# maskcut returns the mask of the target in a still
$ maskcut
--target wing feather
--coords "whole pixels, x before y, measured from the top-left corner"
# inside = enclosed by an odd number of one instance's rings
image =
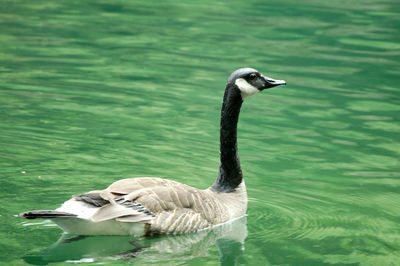
[[[129,216],[125,216],[117,218],[116,219],[117,221],[122,222],[129,222],[133,223],[138,222],[147,223],[145,222],[150,222],[152,217],[148,217],[148,219],[146,220],[142,220],[145,218],[142,216],[135,215],[131,215]]]
[[[111,203],[100,208],[90,219],[94,222],[99,222],[117,218],[119,221],[130,222],[142,222],[147,221],[153,219],[153,214],[143,207],[138,207],[142,205],[138,204],[134,208],[129,205],[123,205],[116,203]],[[129,219],[126,217],[130,217]]]

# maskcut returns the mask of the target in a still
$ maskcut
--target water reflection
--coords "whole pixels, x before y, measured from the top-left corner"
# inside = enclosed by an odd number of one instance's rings
[[[230,223],[207,230],[191,234],[172,236],[166,236],[154,238],[147,238],[133,239],[127,236],[78,236],[63,234],[59,240],[47,248],[35,254],[30,254],[23,257],[27,263],[37,265],[44,265],[55,262],[69,262],[73,263],[82,262],[94,262],[125,259],[134,259],[140,261],[140,263],[153,263],[161,261],[181,261],[183,262],[198,257],[204,257],[208,256],[209,249],[215,244],[219,251],[219,259],[221,265],[235,265],[237,261],[243,254],[244,246],[244,242],[247,236],[247,224],[246,217],[243,217]]]

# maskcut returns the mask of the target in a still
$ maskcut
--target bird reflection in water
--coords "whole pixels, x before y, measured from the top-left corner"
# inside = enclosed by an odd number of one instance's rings
[[[131,237],[125,236],[76,236],[65,234],[54,244],[36,254],[25,255],[24,260],[28,263],[38,265],[44,265],[54,262],[71,262],[75,263],[94,262],[98,262],[110,260],[135,259],[143,263],[168,262],[168,261],[183,262],[190,260],[197,257],[205,257],[209,256],[208,252],[210,247],[216,245],[219,251],[219,259],[221,265],[235,265],[240,257],[243,255],[244,246],[244,242],[247,236],[247,232],[246,217],[242,217],[229,223],[195,233],[181,235],[131,239]]]

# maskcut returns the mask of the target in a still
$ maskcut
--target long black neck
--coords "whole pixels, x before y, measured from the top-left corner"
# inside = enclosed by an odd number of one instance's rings
[[[240,91],[236,85],[228,83],[226,87],[221,111],[220,134],[220,165],[218,177],[212,187],[215,190],[219,192],[232,192],[241,183],[243,179],[237,147],[237,125],[241,106],[243,102]]]

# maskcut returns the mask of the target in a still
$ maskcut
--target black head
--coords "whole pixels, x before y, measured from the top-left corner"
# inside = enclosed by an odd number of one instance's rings
[[[248,97],[260,91],[277,86],[286,84],[285,80],[275,80],[271,78],[265,76],[260,73],[255,69],[251,68],[240,68],[232,73],[228,79],[228,85],[232,85],[235,84],[239,89],[241,91],[241,95],[243,99]]]

